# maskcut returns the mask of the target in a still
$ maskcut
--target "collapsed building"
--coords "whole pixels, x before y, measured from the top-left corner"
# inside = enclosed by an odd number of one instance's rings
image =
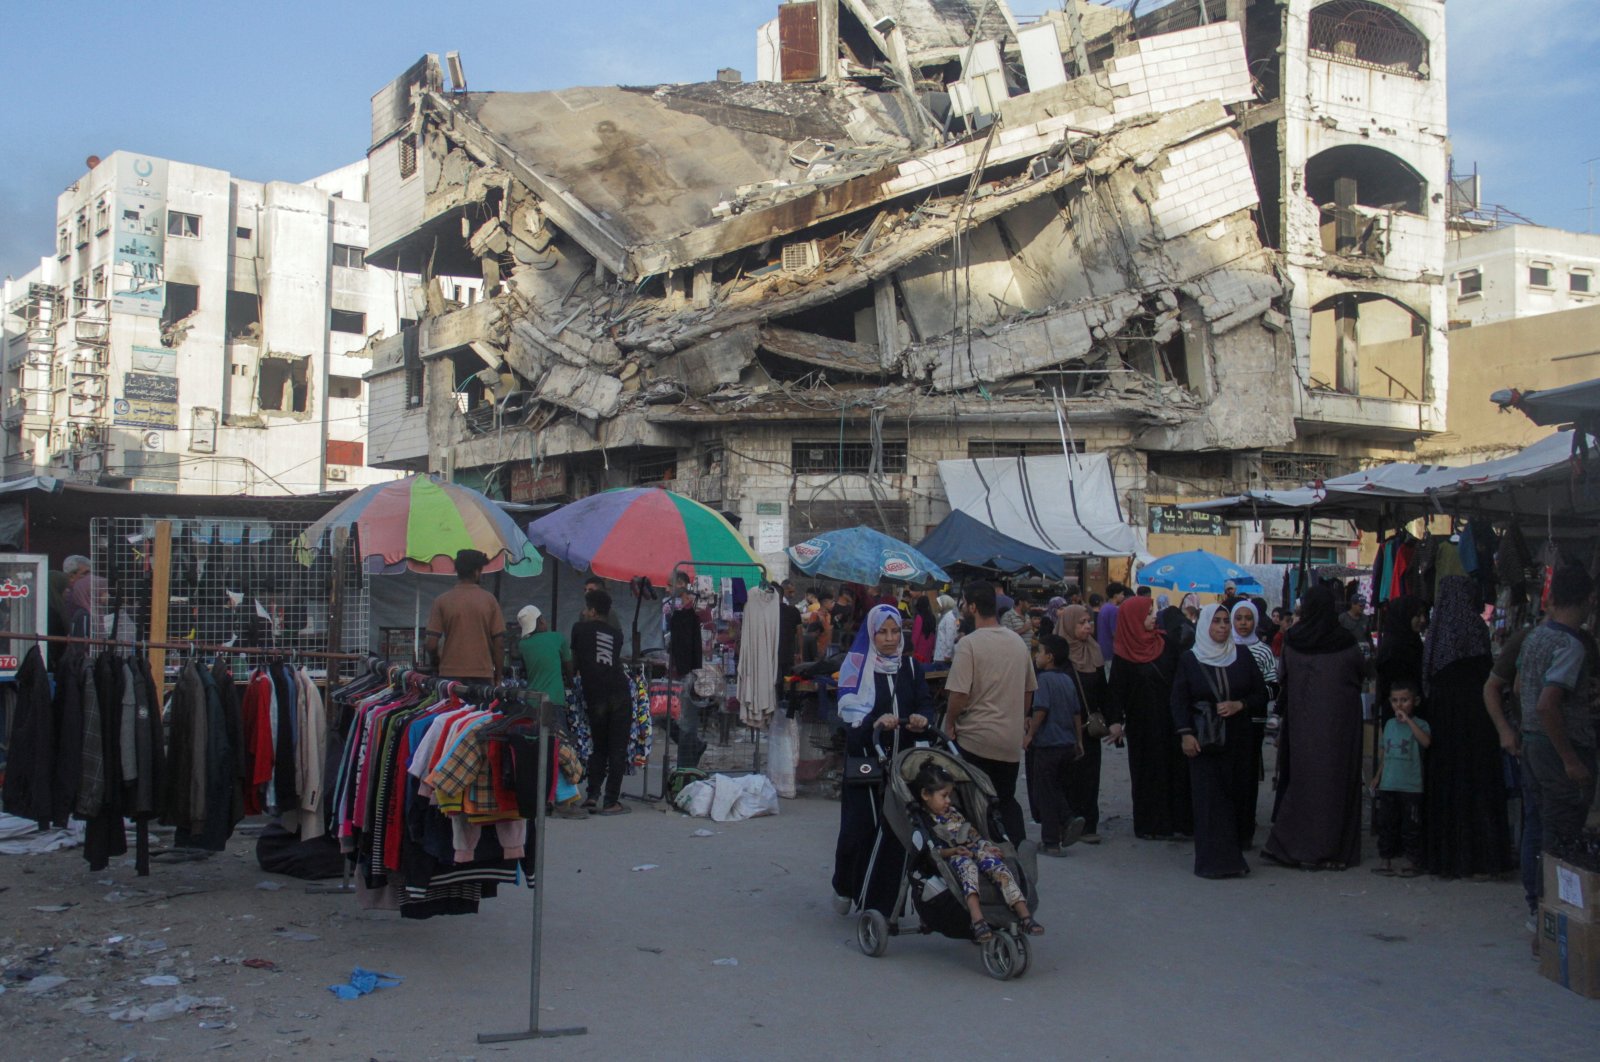
[[[1023,26],[1000,0],[811,0],[784,4],[758,35],[758,79],[526,92],[469,92],[458,59],[426,56],[372,98],[370,262],[428,278],[471,277],[483,298],[451,301],[449,282],[423,284],[417,323],[372,350],[370,462],[385,467],[440,471],[519,500],[569,499],[613,486],[662,483],[739,516],[779,571],[782,546],[815,532],[863,522],[915,541],[947,512],[939,461],[1079,452],[1106,455],[1124,516],[1139,532],[1223,534],[1151,520],[1159,502],[1339,471],[1443,429],[1445,355],[1443,284],[1445,153],[1442,0],[1179,0],[1140,20],[1084,0]],[[1069,489],[1072,464],[1059,461],[1041,490]]]

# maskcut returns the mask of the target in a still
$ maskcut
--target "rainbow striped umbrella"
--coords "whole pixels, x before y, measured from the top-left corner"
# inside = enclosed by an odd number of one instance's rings
[[[454,484],[439,482],[425,475],[414,475],[404,479],[365,488],[343,502],[302,533],[296,544],[300,562],[309,566],[330,528],[355,527],[362,557],[378,570],[454,574],[453,558],[460,549],[479,549],[491,559],[485,570],[491,572],[503,570],[517,576],[535,576],[543,570],[542,558],[513,520],[491,500],[475,490]]]
[[[647,576],[655,586],[668,586],[676,566],[710,575],[741,575],[753,582],[765,568],[738,531],[715,510],[682,495],[659,488],[620,488],[594,495],[568,505],[529,524],[527,533],[531,541],[578,570],[590,570],[601,577],[621,581]]]

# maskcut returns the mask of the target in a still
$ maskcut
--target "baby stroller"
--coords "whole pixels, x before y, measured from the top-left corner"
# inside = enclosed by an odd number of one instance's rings
[[[1014,847],[1004,836],[995,806],[996,792],[988,776],[959,758],[949,740],[937,731],[929,730],[935,746],[912,747],[896,754],[885,773],[888,780],[879,827],[891,831],[907,854],[891,916],[863,906],[857,917],[857,942],[864,954],[876,958],[886,953],[890,936],[901,935],[901,920],[913,911],[917,919],[916,933],[938,933],[954,939],[972,940],[971,921],[959,881],[939,852],[931,824],[912,783],[924,765],[934,761],[954,777],[953,805],[984,837],[999,848],[1031,911],[1038,911],[1036,845],[1031,840]],[[1028,936],[1020,930],[1016,914],[1004,903],[998,888],[985,877],[980,879],[979,901],[984,918],[995,929],[992,939],[981,945],[984,970],[999,981],[1023,976],[1029,965]]]

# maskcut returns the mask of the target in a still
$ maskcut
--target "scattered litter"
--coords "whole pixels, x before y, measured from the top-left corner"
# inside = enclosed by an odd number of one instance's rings
[[[713,960],[712,964],[718,966],[735,967],[739,965],[739,961],[735,958],[730,957]]]
[[[276,935],[282,938],[298,942],[312,942],[320,939],[318,935],[303,932],[284,929],[277,930]]]
[[[200,1029],[208,1030],[233,1031],[237,1029],[236,1022],[202,1021],[197,1024]]]
[[[664,953],[664,949],[660,947],[636,946],[636,949],[642,952],[659,955]]]
[[[694,838],[700,838],[715,836],[715,831],[703,828],[701,828],[694,831],[690,836]]]
[[[148,976],[141,979],[140,983],[145,986],[158,987],[174,987],[180,984],[180,978],[173,975],[162,974]]]
[[[107,1016],[114,1022],[160,1022],[198,1009],[223,1009],[228,1006],[224,997],[197,997],[181,994],[172,999],[160,1001],[149,1006],[129,1006],[110,1011]]]
[[[658,865],[647,863],[634,866],[632,869],[635,872],[643,872],[658,869]]]
[[[61,913],[69,910],[76,904],[72,903],[62,903],[64,904],[41,905],[33,906],[31,910],[42,913]]]
[[[282,883],[269,880],[263,880],[255,886],[256,889],[264,891],[279,891],[284,887]]]
[[[71,980],[67,977],[56,975],[37,976],[29,981],[23,989],[27,994],[38,995],[52,991]]]
[[[153,954],[166,951],[168,946],[165,940],[155,939],[137,941],[135,947],[144,954]]]
[[[250,958],[242,961],[241,965],[248,968],[257,969],[272,972],[278,972],[279,968],[278,964],[271,960],[259,958]]]
[[[121,943],[127,939],[125,935],[118,934],[107,938],[103,943],[108,946],[113,946]]]
[[[401,984],[403,978],[397,975],[376,972],[357,967],[353,970],[348,984],[328,985],[329,991],[342,1000],[353,1000],[370,993],[379,988],[395,987]]]

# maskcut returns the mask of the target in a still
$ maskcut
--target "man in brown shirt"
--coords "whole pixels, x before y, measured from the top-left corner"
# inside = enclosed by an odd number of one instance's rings
[[[497,598],[479,585],[479,576],[488,559],[480,550],[467,549],[456,554],[457,585],[434,600],[428,617],[425,652],[436,661],[439,677],[500,685],[503,674],[505,623]]]
[[[1028,648],[1019,635],[999,625],[994,585],[980,581],[964,587],[962,609],[974,621],[975,629],[957,642],[947,682],[948,704],[945,724],[948,735],[959,743],[963,759],[988,774],[997,792],[999,813],[1010,841],[1020,843],[1025,837],[1025,824],[1016,792],[1026,724],[1037,682]]]

